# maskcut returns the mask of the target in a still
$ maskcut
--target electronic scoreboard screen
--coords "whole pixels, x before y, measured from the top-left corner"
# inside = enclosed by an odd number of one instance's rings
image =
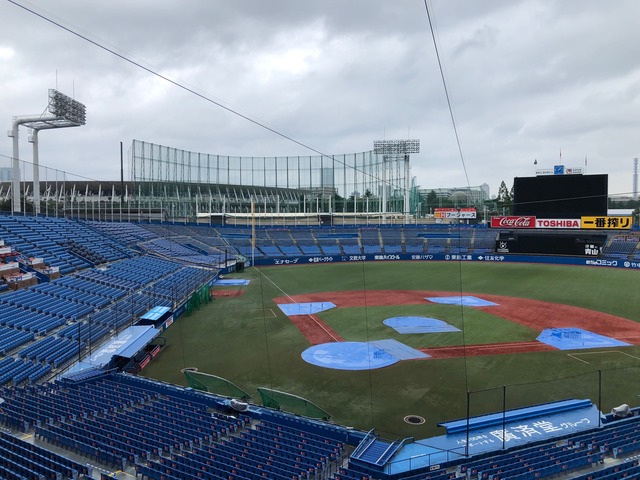
[[[565,174],[530,177],[515,177],[514,182],[514,215],[521,216],[535,216],[539,218],[579,218],[583,216],[607,216],[608,186],[608,175],[604,174],[592,175],[569,175]]]

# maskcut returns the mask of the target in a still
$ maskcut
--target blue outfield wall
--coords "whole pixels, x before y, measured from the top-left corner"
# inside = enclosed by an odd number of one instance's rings
[[[613,258],[601,258],[525,255],[497,254],[491,253],[485,254],[386,254],[343,255],[321,255],[266,258],[255,258],[255,266],[262,266],[308,264],[333,263],[342,263],[368,261],[378,262],[397,261],[452,261],[504,263],[532,263],[562,265],[589,266],[615,268],[640,269],[640,262],[624,260]]]

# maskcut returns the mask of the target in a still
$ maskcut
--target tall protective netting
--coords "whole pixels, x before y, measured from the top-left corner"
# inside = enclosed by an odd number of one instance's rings
[[[298,396],[288,393],[263,387],[256,388],[260,395],[262,403],[264,406],[312,418],[327,420],[331,419],[331,415],[327,412],[310,401]]]
[[[137,140],[133,140],[130,151],[132,191],[127,193],[138,201],[143,209],[164,208],[172,218],[211,213],[244,214],[251,212],[252,202],[256,213],[370,213],[374,212],[410,214],[419,202],[409,204],[410,176],[410,153],[418,151],[419,140],[404,140],[395,142],[396,149],[391,151],[375,149],[363,152],[333,155],[289,156],[268,157],[264,156],[240,157],[194,152]]]
[[[184,369],[183,372],[187,380],[190,387],[195,389],[217,394],[246,401],[251,399],[251,395],[246,392],[231,382],[221,377],[210,374],[199,372],[194,369]]]

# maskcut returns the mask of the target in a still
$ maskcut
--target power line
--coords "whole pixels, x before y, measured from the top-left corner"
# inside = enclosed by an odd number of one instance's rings
[[[471,188],[464,157],[459,136],[445,77],[442,63],[436,39],[432,20],[427,0],[424,0],[424,4],[434,48],[436,55],[445,95],[455,137],[460,159],[467,183],[468,190],[471,190]],[[462,334],[464,358],[464,375],[465,387],[467,391],[467,423],[466,456],[469,455],[468,447],[469,443],[469,426],[468,428],[470,403],[469,396],[469,381],[465,319],[464,306],[462,300],[460,303],[460,312],[462,327]],[[463,279],[462,268],[462,261],[458,261],[459,275],[459,290],[460,298],[462,299],[464,291],[462,279]],[[457,225],[459,231],[461,226],[458,218]],[[459,235],[458,246],[460,247],[460,237]]]
[[[335,162],[346,167],[353,169],[353,171],[382,182],[382,179],[368,172],[349,165],[331,155],[325,153],[270,126],[265,123],[226,105],[200,92],[180,81],[174,80],[152,68],[144,65],[139,61],[134,60],[128,56],[118,52],[113,48],[111,48],[65,25],[14,0],[7,0],[8,2],[77,37],[117,57],[122,60],[195,96],[276,135],[300,146],[319,155],[324,158],[330,159]],[[390,181],[386,181],[386,185],[390,186],[394,186]]]
[[[466,167],[466,165],[459,137],[457,126],[453,112],[452,105],[445,77],[442,63],[436,39],[430,12],[428,5],[427,0],[424,0],[424,4],[435,51],[436,55],[445,95],[450,116],[455,136],[457,146],[460,158],[467,183],[467,185],[470,189],[470,183]]]

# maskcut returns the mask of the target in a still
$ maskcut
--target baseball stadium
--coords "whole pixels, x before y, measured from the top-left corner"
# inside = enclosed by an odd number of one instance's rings
[[[371,151],[327,157],[237,157],[191,152],[134,140],[128,150],[131,178],[110,182],[91,181],[21,160],[17,149],[6,169],[13,175],[0,185],[3,211],[0,215],[0,478],[12,479],[114,478],[173,479],[380,479],[591,479],[638,478],[640,426],[637,379],[640,372],[639,232],[630,215],[608,215],[607,176],[564,171],[514,180],[515,201],[509,214],[483,215],[483,202],[469,192],[463,205],[423,213],[418,189],[410,180],[410,155],[419,150],[419,140],[377,141]],[[36,130],[44,124],[31,120],[19,124]],[[50,98],[65,103],[55,91]]]

